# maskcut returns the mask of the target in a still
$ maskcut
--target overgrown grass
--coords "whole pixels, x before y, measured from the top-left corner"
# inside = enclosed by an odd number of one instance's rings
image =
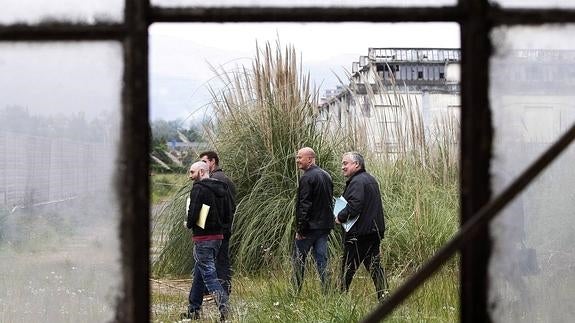
[[[182,186],[187,184],[188,180],[185,171],[180,173],[157,173],[153,174],[150,178],[151,192],[151,200],[154,205],[159,203],[168,201],[173,198],[173,196]]]
[[[457,231],[458,223],[459,198],[457,182],[453,181],[445,183],[436,179],[433,173],[408,161],[403,161],[390,164],[383,164],[371,168],[371,172],[379,179],[386,215],[386,235],[382,242],[385,266],[390,270],[410,273],[428,259]]]
[[[152,216],[152,253],[151,257],[152,263],[152,275],[155,277],[163,277],[168,276],[175,277],[179,277],[190,274],[193,266],[193,258],[191,255],[192,246],[191,233],[183,224],[186,219],[186,199],[189,195],[190,187],[189,183],[181,185],[173,194],[169,200],[156,207]]]
[[[226,85],[223,90],[213,92],[215,114],[211,124],[207,127],[210,141],[220,154],[222,166],[238,187],[238,203],[231,245],[236,271],[256,273],[261,269],[281,268],[289,264],[294,232],[295,195],[299,173],[294,160],[295,151],[304,146],[310,146],[316,150],[319,165],[330,173],[335,183],[335,194],[343,192],[344,180],[339,167],[341,154],[346,150],[364,148],[368,169],[380,182],[388,229],[382,247],[386,267],[402,273],[414,270],[433,254],[457,230],[458,196],[458,166],[453,147],[457,145],[457,122],[450,118],[434,123],[433,129],[425,129],[416,100],[402,94],[396,85],[378,82],[366,87],[367,94],[351,96],[356,105],[378,102],[393,109],[383,111],[375,110],[373,121],[366,121],[357,114],[347,116],[347,126],[345,131],[329,120],[324,126],[317,122],[316,99],[307,79],[298,69],[294,49],[289,47],[283,52],[278,44],[275,50],[268,44],[259,50],[251,69],[244,68],[234,73],[219,72],[220,79]],[[155,275],[178,275],[188,273],[191,267],[191,260],[180,255],[190,248],[189,235],[180,223],[185,218],[184,205],[187,189],[183,188],[176,192],[165,206],[154,229],[160,238],[161,255],[153,261]],[[394,139],[399,147],[392,155],[388,150],[378,154],[370,151],[370,138],[379,133],[382,141]],[[339,229],[331,235],[331,256],[341,254]],[[360,87],[352,82],[350,89]],[[379,130],[375,124],[386,125]],[[390,124],[389,119],[401,121]],[[368,77],[359,82],[368,82]]]
[[[291,295],[289,282],[294,234],[295,198],[299,173],[294,160],[295,152],[303,146],[311,146],[318,154],[318,164],[333,176],[336,194],[342,194],[345,180],[339,166],[342,153],[351,149],[360,150],[366,156],[367,168],[379,181],[386,215],[387,232],[382,242],[383,261],[392,289],[428,259],[457,230],[458,192],[457,135],[455,121],[436,123],[433,131],[424,130],[417,103],[395,92],[385,92],[383,85],[376,85],[367,95],[373,100],[388,100],[386,104],[394,107],[392,118],[402,118],[395,128],[376,129],[360,120],[349,120],[345,130],[330,123],[317,123],[315,95],[309,88],[309,81],[299,73],[293,48],[272,50],[269,44],[259,51],[252,67],[233,74],[220,73],[221,79],[227,86],[223,91],[213,91],[215,112],[213,123],[207,126],[211,144],[219,153],[223,168],[236,184],[238,191],[238,204],[231,243],[231,252],[235,269],[233,298],[237,309],[235,319],[242,322],[351,322],[358,321],[376,305],[373,285],[365,272],[359,272],[348,295],[320,295],[317,279],[310,279],[315,270],[309,267],[304,291],[297,297]],[[184,202],[190,188],[182,186],[164,206],[154,227],[158,254],[153,260],[153,272],[156,277],[189,277],[192,267],[191,238],[181,223],[185,217]],[[392,315],[391,322],[448,322],[457,320],[457,265],[453,260]],[[371,151],[369,141],[374,135],[374,131],[381,131],[399,141],[397,151],[377,154]],[[337,277],[341,247],[341,230],[334,230],[330,238],[330,269],[333,277]],[[185,308],[186,295],[181,300]],[[391,117],[384,113],[380,118]]]
[[[69,201],[66,205],[51,205],[42,207],[17,209],[14,213],[7,213],[2,224],[0,239],[0,317],[0,322],[104,322],[112,320],[114,316],[115,297],[121,286],[118,239],[115,232],[114,212],[107,207],[108,200],[100,198],[106,194],[102,192],[94,197]]]
[[[274,50],[268,43],[263,49],[258,49],[258,53],[250,70],[245,69],[240,73],[220,74],[222,82],[228,86],[221,91],[213,91],[215,116],[208,128],[211,142],[220,155],[221,163],[227,174],[234,180],[238,193],[238,205],[234,223],[234,234],[231,240],[231,252],[238,270],[255,272],[272,264],[278,266],[284,265],[277,259],[283,259],[290,251],[294,233],[292,223],[299,172],[295,163],[295,155],[298,149],[308,145],[316,150],[318,164],[338,180],[336,184],[340,191],[343,183],[339,175],[339,155],[338,140],[334,140],[315,124],[314,113],[317,102],[314,92],[310,90],[309,79],[299,73],[294,49],[289,47],[283,52],[279,47]],[[189,242],[184,242],[181,237],[186,235],[180,227],[183,218],[182,195],[176,195],[162,216],[165,220],[158,221],[158,230],[169,234],[163,236],[165,244],[163,255],[158,258],[154,265],[154,272],[159,275],[168,273],[161,268],[172,268],[171,274],[189,272],[189,262],[181,257],[180,251],[188,247]]]
[[[294,295],[286,276],[291,273],[281,270],[263,273],[255,276],[243,276],[238,274],[235,278],[234,291],[231,298],[232,310],[231,322],[358,322],[377,306],[375,291],[371,279],[363,267],[356,275],[348,293],[342,294],[335,290],[327,294],[322,294],[317,277],[309,266],[303,288],[299,295]],[[450,269],[444,269],[417,291],[385,321],[388,322],[457,322],[459,317],[457,273]],[[152,298],[154,305],[152,322],[177,321],[180,313],[185,311],[187,304],[187,285],[179,285],[186,289],[153,288]],[[204,322],[210,322],[217,317],[217,311],[211,302],[204,309]],[[392,289],[401,283],[401,278],[393,277],[390,281]]]

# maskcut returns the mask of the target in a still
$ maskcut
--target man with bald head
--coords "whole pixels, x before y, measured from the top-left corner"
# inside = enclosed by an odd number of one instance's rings
[[[186,224],[187,228],[192,230],[194,264],[192,285],[190,291],[187,318],[199,319],[205,290],[214,296],[221,315],[221,320],[225,320],[229,312],[228,305],[228,295],[217,278],[215,260],[224,237],[222,219],[227,211],[225,207],[229,195],[227,185],[221,181],[209,178],[209,166],[204,162],[200,161],[192,164],[189,171],[189,177],[193,182],[191,192]],[[209,207],[205,221],[199,221],[202,208]]]
[[[313,149],[305,147],[297,151],[296,162],[299,169],[303,171],[298,183],[296,207],[296,231],[293,258],[294,273],[293,278],[296,291],[300,291],[302,286],[306,259],[308,253],[312,249],[318,273],[320,277],[322,289],[325,293],[328,287],[327,262],[327,243],[330,232],[334,227],[333,214],[333,183],[330,175],[325,171],[316,165],[316,155]]]

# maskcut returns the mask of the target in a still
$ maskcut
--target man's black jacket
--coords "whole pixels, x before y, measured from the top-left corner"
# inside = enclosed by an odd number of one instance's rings
[[[229,198],[231,198],[227,206],[231,211],[229,218],[223,223],[223,227],[224,233],[229,237],[231,234],[233,223],[233,217],[235,213],[236,207],[236,190],[235,185],[228,176],[224,173],[222,169],[218,167],[214,171],[214,172],[210,174],[210,178],[219,180],[225,183],[229,190]]]
[[[327,230],[334,228],[333,205],[333,183],[329,174],[316,165],[311,165],[300,178],[297,194],[296,211],[296,229],[298,233],[304,234],[310,230],[324,229]]]
[[[194,183],[190,195],[190,203],[187,220],[187,227],[191,229],[194,236],[222,234],[225,225],[228,220],[230,210],[226,206],[230,203],[229,198],[229,193],[227,185],[223,182],[216,179],[207,178]],[[196,224],[203,204],[210,206],[205,225],[203,229]]]
[[[343,196],[347,201],[347,205],[338,215],[338,220],[343,223],[359,215],[359,217],[357,221],[346,234],[346,236],[358,236],[376,234],[383,239],[385,228],[384,217],[384,213],[379,186],[375,178],[361,169],[347,180]]]

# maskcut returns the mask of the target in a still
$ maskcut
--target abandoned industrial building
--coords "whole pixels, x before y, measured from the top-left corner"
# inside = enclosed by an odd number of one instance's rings
[[[416,142],[450,138],[456,140],[452,133],[446,134],[444,130],[454,130],[459,126],[460,97],[459,70],[461,57],[459,49],[439,48],[369,48],[366,56],[360,56],[358,62],[353,62],[349,82],[335,90],[328,90],[319,107],[319,122],[328,124],[332,129],[349,129],[368,142],[370,151],[394,156],[414,149]],[[418,133],[422,138],[414,138],[413,132]]]

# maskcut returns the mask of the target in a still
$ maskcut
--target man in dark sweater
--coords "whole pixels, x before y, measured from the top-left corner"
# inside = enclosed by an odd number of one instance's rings
[[[300,291],[302,286],[306,259],[307,255],[312,248],[323,291],[327,290],[328,285],[327,264],[327,243],[330,232],[334,226],[333,217],[333,183],[330,175],[315,164],[316,153],[309,147],[304,147],[298,151],[296,161],[298,168],[304,172],[300,178],[297,192],[296,211],[296,227],[295,242],[293,258],[294,274],[293,278],[296,290]]]
[[[190,194],[190,202],[187,216],[186,227],[192,230],[194,246],[193,254],[194,258],[193,281],[189,295],[188,318],[199,319],[205,289],[214,296],[223,321],[228,314],[228,295],[217,278],[215,263],[215,259],[219,251],[223,238],[222,218],[226,210],[224,206],[226,202],[228,188],[224,182],[209,178],[208,164],[200,161],[191,165],[189,172],[189,178],[194,181]]]
[[[232,275],[231,262],[229,252],[229,243],[232,232],[233,217],[228,223],[224,223],[224,239],[222,240],[222,244],[216,260],[216,267],[218,278],[228,294],[231,294],[231,290],[232,284],[231,285]],[[213,151],[206,151],[199,155],[200,159],[208,165],[210,174],[210,177],[224,182],[227,184],[232,200],[232,206],[233,208],[232,217],[235,210],[236,189],[234,184],[225,174],[219,166],[219,158],[217,153]]]
[[[341,288],[345,293],[349,289],[352,279],[361,262],[370,273],[376,289],[378,300],[382,300],[385,295],[387,287],[384,271],[380,263],[380,240],[383,239],[385,230],[384,213],[379,186],[375,178],[366,172],[364,159],[362,155],[356,152],[348,152],[342,156],[342,167],[343,175],[347,178],[346,185],[343,195],[347,202],[347,206],[339,212],[335,221],[339,225],[357,217],[355,224],[344,235],[344,255],[342,263],[342,277]]]

